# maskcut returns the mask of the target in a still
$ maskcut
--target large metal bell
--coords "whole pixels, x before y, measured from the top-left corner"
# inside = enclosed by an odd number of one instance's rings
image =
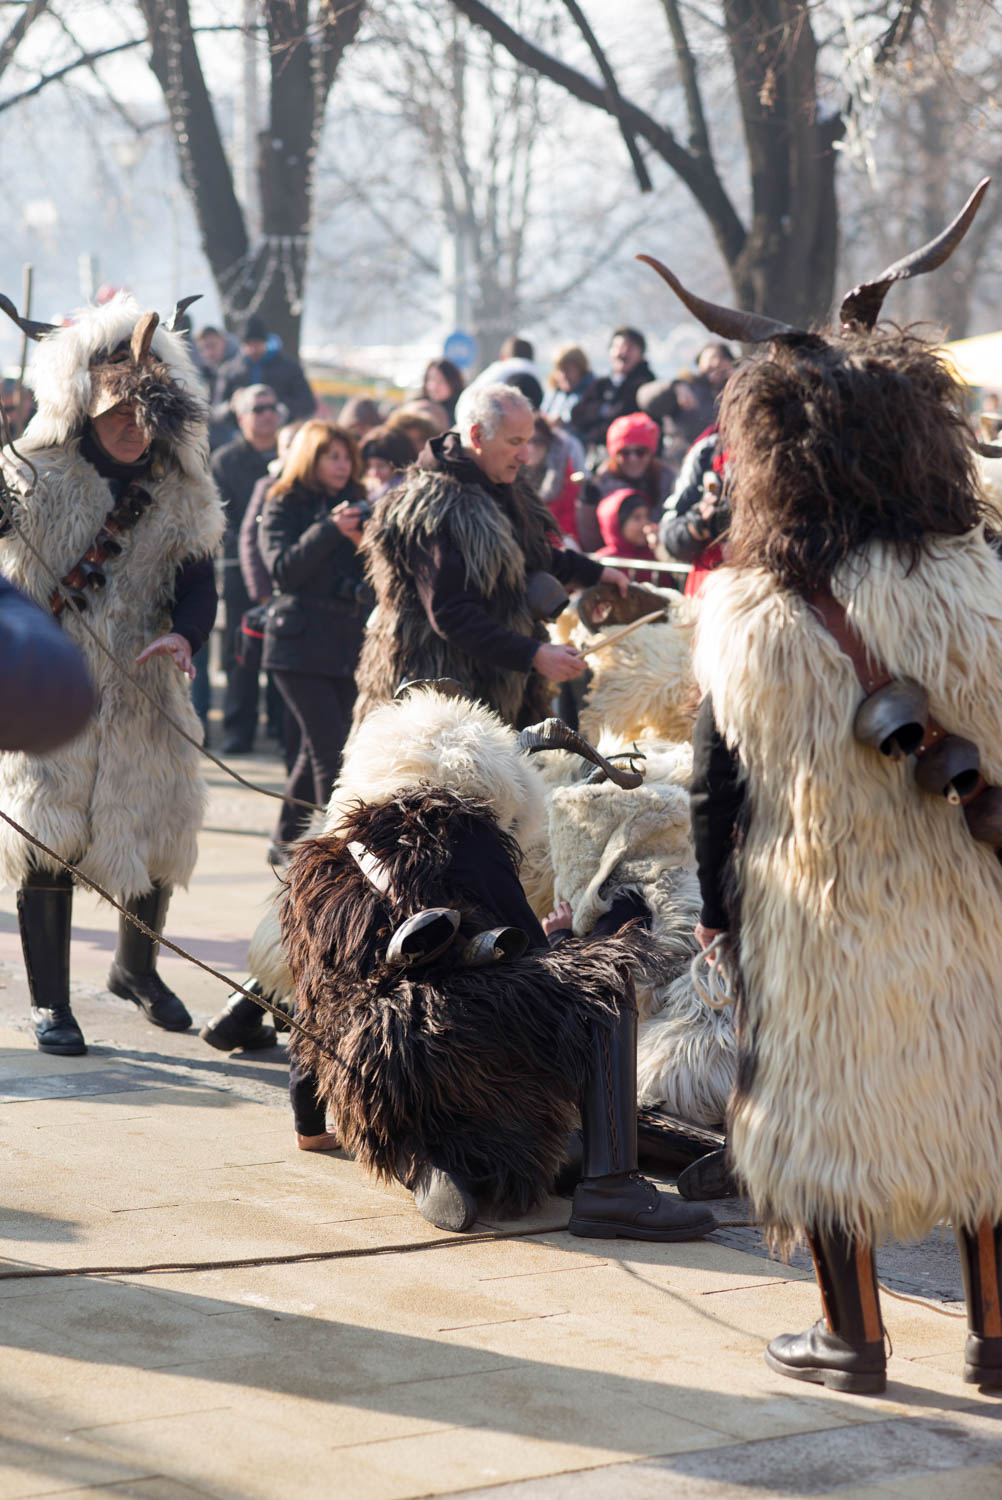
[[[879,750],[883,754],[897,760],[915,752],[923,740],[928,712],[928,698],[924,687],[910,679],[893,679],[864,699],[856,714],[853,727],[856,740]]]
[[[462,956],[462,963],[468,967],[481,967],[499,962],[515,960],[523,956],[528,946],[528,936],[522,929],[511,927],[498,927],[478,933],[465,945]]]
[[[442,908],[432,908],[419,911],[410,917],[394,931],[387,949],[386,961],[389,965],[412,969],[428,963],[445,952],[452,943],[460,925],[460,913],[454,909]]]
[[[1002,788],[989,786],[964,806],[964,815],[971,835],[977,840],[1002,849]]]
[[[980,756],[977,746],[970,741],[957,735],[946,734],[918,758],[915,771],[916,782],[924,791],[943,796],[951,803],[958,804],[975,791],[980,777]]]

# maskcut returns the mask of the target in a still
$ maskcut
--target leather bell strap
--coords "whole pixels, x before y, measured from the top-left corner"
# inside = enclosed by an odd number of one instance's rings
[[[869,650],[847,617],[844,608],[829,592],[820,590],[806,597],[806,602],[842,651],[852,662],[858,681],[868,697],[894,680],[893,675],[882,661]],[[928,714],[924,724],[922,740],[913,753],[918,760],[947,736],[948,731]],[[992,790],[980,774],[973,787],[965,794],[956,798],[957,802],[965,808],[987,790]]]

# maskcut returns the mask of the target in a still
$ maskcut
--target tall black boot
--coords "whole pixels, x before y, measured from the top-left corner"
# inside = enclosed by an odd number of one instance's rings
[[[108,988],[114,995],[132,1000],[154,1025],[169,1031],[186,1031],[191,1025],[191,1017],[182,1003],[157,974],[155,966],[159,944],[121,915],[117,951],[109,973]],[[154,886],[152,890],[125,903],[126,907],[158,935],[162,932],[171,893],[169,887]]]
[[[38,1048],[43,1052],[71,1056],[83,1055],[87,1049],[79,1026],[71,1011],[69,1000],[69,980],[72,886],[71,877],[38,872],[29,875],[17,894],[18,919],[32,1005],[31,1011]]]
[[[966,1343],[963,1379],[984,1389],[995,1390],[1002,1388],[1002,1224],[992,1225],[986,1218],[977,1227],[977,1231],[957,1230],[957,1237],[968,1316],[969,1331]]]
[[[233,993],[222,1011],[200,1030],[199,1037],[218,1050],[229,1051],[238,1049],[246,1051],[267,1049],[275,1046],[277,1041],[275,1028],[265,1023],[267,1012],[241,993]],[[259,981],[251,977],[243,987],[271,1001],[271,997],[265,995]]]
[[[791,1378],[818,1383],[847,1393],[876,1394],[886,1389],[886,1359],[874,1254],[871,1247],[837,1230],[808,1233],[825,1316],[802,1335],[781,1335],[769,1343],[764,1357],[769,1367]]]
[[[676,1200],[662,1193],[638,1171],[637,1115],[637,1017],[631,992],[622,997],[618,1019],[613,1029],[593,1026],[592,1067],[582,1100],[583,1176],[574,1193],[569,1232],[580,1237],[614,1238],[619,1237],[657,1241],[685,1240],[705,1236],[717,1226],[711,1211]]]

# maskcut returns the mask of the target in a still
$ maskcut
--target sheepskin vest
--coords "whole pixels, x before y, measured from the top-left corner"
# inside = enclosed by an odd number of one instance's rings
[[[356,727],[377,704],[388,701],[404,679],[451,677],[512,725],[540,720],[550,711],[552,688],[537,674],[526,674],[493,666],[436,635],[428,619],[415,586],[415,569],[420,551],[430,552],[438,541],[450,541],[466,562],[468,586],[481,596],[491,617],[521,635],[546,640],[546,634],[533,623],[526,599],[526,573],[549,567],[551,555],[546,508],[527,484],[516,481],[515,498],[521,523],[519,534],[502,505],[483,487],[462,484],[447,473],[412,468],[403,484],[389,492],[366,528],[368,577],[376,595],[376,610],[369,622],[356,676],[359,692],[354,714]]]
[[[775,1240],[788,1244],[802,1227],[842,1226],[868,1239],[920,1237],[945,1218],[966,1226],[1002,1218],[1002,868],[994,850],[971,839],[961,809],[918,789],[911,761],[894,762],[853,739],[853,718],[863,695],[852,666],[803,599],[782,590],[765,572],[726,569],[707,583],[697,630],[696,673],[727,743],[737,751],[747,783],[747,827],[734,864],[740,903],[740,1059],[729,1134],[736,1164]],[[883,545],[835,575],[831,587],[863,641],[895,676],[914,678],[928,690],[931,714],[945,727],[977,743],[988,783],[1002,784],[1002,568],[978,530],[960,538],[935,538],[911,572]]]
[[[189,698],[188,681],[168,657],[159,656],[136,668],[134,659],[147,644],[170,629],[176,568],[188,558],[212,554],[224,529],[222,508],[204,460],[199,473],[172,468],[144,485],[154,499],[138,523],[121,537],[122,552],[105,564],[106,587],[88,594],[88,608],[82,616],[67,608],[61,616],[62,627],[84,653],[98,694],[96,715],[80,737],[43,758],[19,753],[0,754],[0,802],[21,824],[121,900],[148,891],[152,883],[185,884],[193,868],[205,794],[196,749],[181,738],[162,715],[165,710],[198,740],[202,732]],[[69,571],[89,547],[114,503],[110,486],[80,454],[78,440],[38,450],[21,444],[39,474],[34,493],[27,493],[30,476],[5,459],[8,480],[23,496],[16,509],[17,524],[59,578]],[[53,582],[15,534],[0,540],[0,571],[46,609]],[[0,879],[19,886],[31,865],[45,863],[7,824],[0,825]],[[152,694],[155,704],[140,694],[85,633],[84,621]]]

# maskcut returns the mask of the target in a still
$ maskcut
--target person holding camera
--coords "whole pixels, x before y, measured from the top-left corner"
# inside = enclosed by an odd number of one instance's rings
[[[262,667],[270,673],[301,730],[300,756],[291,771],[273,840],[276,856],[302,831],[307,815],[291,801],[295,785],[312,785],[312,799],[325,807],[336,777],[356,695],[354,676],[370,602],[358,547],[369,508],[360,480],[361,462],[358,445],[349,430],[320,420],[308,420],[296,434],[281,476],[270,488],[260,520],[258,542],[274,588],[265,619]]]
[[[724,481],[727,457],[714,424],[689,450],[676,486],[667,504],[658,531],[657,539],[669,555],[692,566],[684,591],[689,597],[698,593],[707,574],[723,561],[722,538],[730,523],[730,509]]]

